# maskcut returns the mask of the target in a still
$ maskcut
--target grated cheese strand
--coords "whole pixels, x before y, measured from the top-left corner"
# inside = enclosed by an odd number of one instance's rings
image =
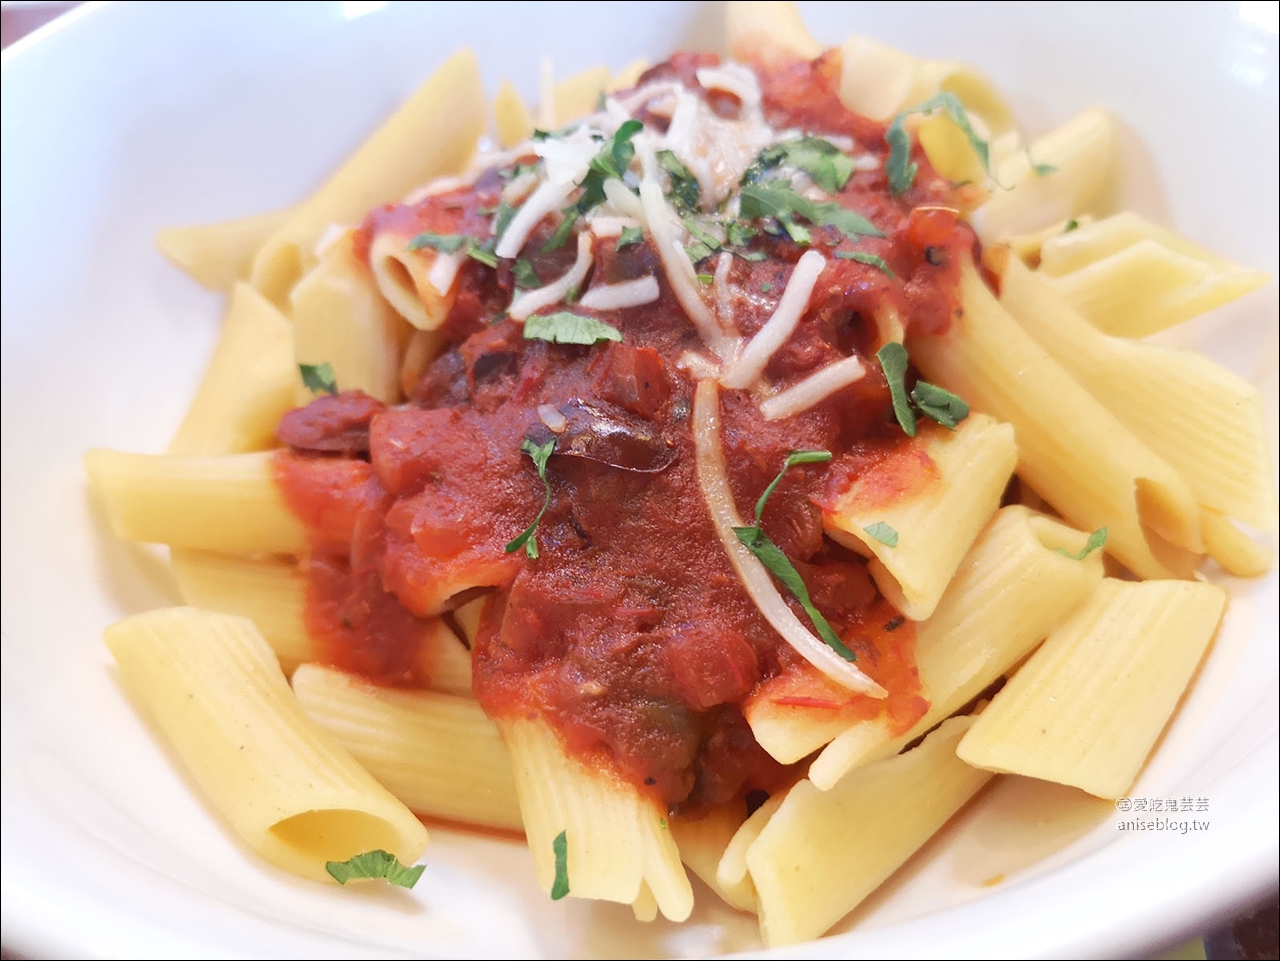
[[[583,230],[577,234],[577,257],[571,268],[557,280],[544,286],[518,294],[513,300],[508,312],[513,320],[522,322],[538,310],[562,302],[574,288],[581,288],[592,263],[592,238],[590,232]]]
[[[731,365],[721,380],[722,385],[735,389],[747,389],[758,379],[774,353],[781,348],[794,331],[807,307],[815,285],[827,262],[818,251],[809,250],[801,257],[794,268],[785,290],[772,316],[747,345],[738,359]]]
[[[529,236],[543,218],[561,207],[576,188],[572,180],[558,184],[549,180],[543,182],[516,212],[495,249],[496,257],[507,259],[515,259],[527,241]]]
[[[746,592],[769,623],[793,649],[821,672],[847,689],[881,699],[888,693],[852,663],[843,659],[830,647],[809,631],[785,602],[767,569],[738,538],[732,528],[744,526],[730,488],[720,434],[719,389],[713,380],[700,380],[695,393],[692,415],[698,482],[718,536]]]
[[[861,379],[867,373],[859,357],[851,356],[828,365],[760,404],[759,408],[766,420],[771,421],[793,416],[805,410],[839,390]]]
[[[585,293],[579,303],[582,308],[605,311],[622,309],[651,303],[659,300],[660,290],[656,277],[650,275],[615,284],[602,284],[594,286]]]

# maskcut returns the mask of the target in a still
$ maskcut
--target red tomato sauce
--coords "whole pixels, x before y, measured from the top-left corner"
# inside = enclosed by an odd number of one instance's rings
[[[824,538],[821,508],[869,464],[896,457],[902,490],[913,489],[909,456],[879,369],[794,417],[768,423],[750,392],[722,392],[722,436],[732,489],[744,518],[794,449],[829,449],[833,462],[792,468],[767,503],[762,528],[802,573],[816,605],[859,657],[859,667],[890,690],[888,699],[854,698],[815,674],[774,632],[745,593],[719,542],[697,483],[689,421],[695,382],[675,364],[684,351],[705,349],[674,297],[650,241],[622,247],[596,240],[592,283],[656,275],[662,295],[656,303],[597,314],[624,333],[624,342],[570,347],[523,339],[521,325],[503,317],[514,288],[510,261],[494,269],[469,260],[460,273],[458,298],[442,329],[447,342],[402,408],[385,408],[355,393],[322,399],[287,416],[280,435],[294,449],[277,457],[277,477],[289,504],[314,534],[307,619],[327,662],[384,684],[418,686],[431,680],[419,651],[425,620],[482,591],[490,596],[473,649],[474,692],[490,716],[542,716],[560,731],[572,753],[654,793],[674,811],[694,812],[754,789],[771,789],[788,775],[754,742],[742,705],[753,694],[812,708],[829,701],[852,718],[883,716],[902,731],[926,710],[914,664],[914,632],[875,590],[864,561]],[[969,229],[944,215],[911,214],[919,204],[955,205],[954,193],[919,156],[920,174],[906,197],[890,197],[882,166],[855,173],[835,201],[870,218],[886,236],[861,239],[858,249],[881,256],[893,272],[830,255],[854,244],[832,228],[814,227],[812,247],[829,255],[803,321],[766,367],[766,380],[782,388],[857,349],[870,360],[877,311],[895,310],[909,329],[944,330],[955,311],[960,254],[974,244]],[[884,126],[851,114],[839,104],[829,62],[782,67],[762,77],[767,115],[775,126],[854,138],[860,151],[885,155]],[[504,179],[494,171],[470,187],[373,212],[357,234],[359,251],[382,229],[485,234]],[[769,319],[804,248],[763,231],[751,247],[768,255],[758,262],[735,257],[730,273],[738,332],[749,338]],[[504,549],[536,518],[547,491],[522,443],[557,440],[545,473],[551,501],[536,530],[538,557]],[[540,249],[556,225],[548,217],[522,252],[545,283],[567,270],[575,243],[546,255]],[[678,77],[696,91],[694,69],[715,59],[684,54],[652,70],[646,79]],[[540,404],[557,408],[569,425],[554,436],[536,413]],[[737,100],[717,93],[714,109],[731,113]]]

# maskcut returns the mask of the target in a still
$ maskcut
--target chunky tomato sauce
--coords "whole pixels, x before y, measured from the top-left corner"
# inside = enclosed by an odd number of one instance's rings
[[[504,317],[515,287],[510,260],[494,268],[468,259],[459,273],[457,299],[442,328],[446,343],[402,407],[388,408],[355,391],[321,398],[282,421],[278,476],[289,503],[314,534],[307,623],[325,646],[323,660],[385,684],[429,684],[430,667],[421,654],[424,621],[482,593],[489,597],[473,652],[475,694],[491,716],[542,716],[560,730],[571,752],[657,794],[672,810],[696,811],[756,788],[770,789],[788,775],[758,747],[742,714],[749,695],[862,717],[883,716],[904,730],[926,710],[914,666],[914,630],[878,594],[862,560],[823,537],[822,508],[872,463],[895,459],[895,497],[927,483],[928,466],[907,450],[875,358],[873,314],[891,305],[911,330],[942,331],[955,313],[959,256],[974,240],[950,210],[957,194],[916,155],[922,171],[905,197],[889,196],[882,164],[855,172],[835,201],[870,218],[886,236],[861,239],[856,248],[882,257],[893,273],[832,255],[855,245],[833,228],[813,227],[812,247],[829,255],[800,326],[768,363],[764,381],[781,388],[856,350],[869,360],[867,376],[795,416],[768,423],[751,392],[722,392],[723,442],[733,491],[744,518],[794,449],[829,449],[832,463],[794,467],[768,501],[762,529],[797,566],[817,606],[858,656],[860,668],[890,691],[884,700],[850,695],[812,670],[774,632],[745,593],[718,540],[698,484],[689,420],[695,381],[676,365],[682,353],[706,349],[673,295],[651,241],[623,246],[597,239],[590,284],[657,276],[661,294],[656,303],[595,314],[624,333],[623,342],[570,347],[524,338],[521,325]],[[821,60],[762,75],[766,115],[774,127],[852,138],[858,152],[885,155],[884,128],[841,107],[828,66]],[[381,229],[486,235],[505,179],[493,170],[470,187],[373,212],[358,233],[359,250]],[[734,258],[729,274],[738,331],[749,339],[770,317],[804,248],[782,233],[762,232],[751,244],[765,259]],[[538,515],[546,490],[521,442],[554,439],[557,444],[545,471],[551,503],[536,529],[538,557],[504,549]],[[541,253],[557,224],[553,214],[536,230],[522,252],[545,284],[573,262],[574,243]],[[715,59],[683,55],[655,68],[643,79],[676,79],[698,92],[694,69]],[[537,411],[541,404],[557,409],[564,429],[554,435]],[[737,98],[717,92],[713,108],[732,115]]]

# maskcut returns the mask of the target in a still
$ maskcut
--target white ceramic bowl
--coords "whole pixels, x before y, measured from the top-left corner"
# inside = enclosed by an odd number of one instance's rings
[[[294,880],[260,864],[227,835],[120,693],[100,637],[103,626],[124,614],[172,602],[172,586],[155,556],[107,537],[87,500],[79,457],[90,445],[159,451],[179,419],[212,343],[220,304],[161,261],[150,240],[157,227],[250,214],[299,199],[446,54],[465,42],[477,48],[492,90],[504,75],[532,93],[540,54],[552,55],[561,73],[717,42],[716,4],[332,4],[89,5],[3,54],[3,934],[7,947],[37,955],[219,956],[632,956],[757,951],[753,922],[703,899],[690,926],[637,925],[624,907],[549,901],[534,888],[527,853],[509,842],[434,829],[427,874],[414,893],[337,890]],[[1133,796],[1209,798],[1210,831],[1182,836],[1121,834],[1116,810],[1051,786],[1011,781],[989,793],[832,937],[775,956],[1086,956],[1144,952],[1208,928],[1277,882],[1277,584],[1274,572],[1261,582],[1232,584],[1234,600],[1222,634]],[[1241,263],[1277,270],[1277,42],[1274,4],[1042,5],[918,4],[801,4],[816,37],[834,43],[855,29],[923,55],[967,60],[993,76],[1034,134],[1097,101],[1124,121],[1128,202]],[[1268,389],[1275,433],[1275,284],[1182,334]]]

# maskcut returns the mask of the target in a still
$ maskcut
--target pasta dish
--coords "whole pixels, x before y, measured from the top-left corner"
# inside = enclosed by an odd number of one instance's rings
[[[487,105],[473,55],[455,55],[314,195],[293,209],[247,221],[164,232],[161,249],[205,284],[231,293],[221,340],[189,412],[165,455],[89,452],[89,480],[120,538],[167,545],[186,606],[134,616],[105,632],[124,681],[237,834],[273,864],[318,880],[378,877],[412,885],[428,834],[417,815],[524,834],[546,893],[627,903],[641,920],[688,918],[694,902],[686,867],[732,907],[758,914],[768,946],[820,936],[855,907],[997,775],[1033,776],[1115,799],[1132,785],[1215,634],[1227,595],[1194,574],[1209,559],[1238,576],[1263,573],[1272,561],[1243,528],[1275,529],[1275,497],[1258,391],[1204,359],[1141,339],[1270,281],[1135,215],[1101,207],[1116,152],[1113,120],[1097,107],[1027,144],[1000,95],[966,67],[920,60],[860,36],[828,51],[811,41],[789,4],[729,4],[729,55],[677,53],[665,62],[544,82],[536,116],[509,84]],[[1185,418],[1165,416],[1170,392],[1189,398]],[[498,143],[476,152],[492,115]]]

